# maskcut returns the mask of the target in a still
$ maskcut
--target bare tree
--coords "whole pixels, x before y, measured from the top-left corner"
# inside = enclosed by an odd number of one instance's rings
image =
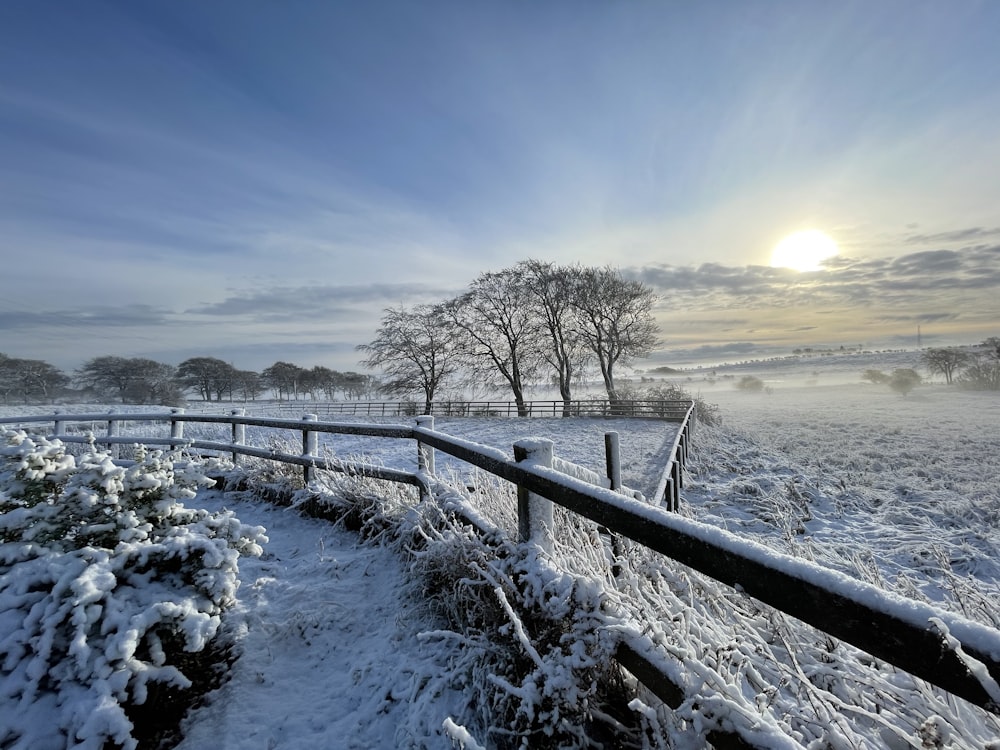
[[[484,382],[506,385],[511,389],[520,416],[528,416],[524,392],[526,386],[537,374],[542,362],[542,327],[530,303],[526,280],[516,269],[483,273],[472,282],[470,291],[443,304],[440,309],[443,318],[448,321],[458,350],[466,367]]]
[[[626,365],[636,358],[647,356],[658,340],[659,329],[651,315],[656,299],[653,289],[639,281],[624,279],[616,270],[607,267],[578,269],[572,302],[582,340],[593,353],[599,365],[610,403],[614,404],[620,401],[614,378],[617,365]]]
[[[983,341],[979,346],[983,356],[992,361],[1000,364],[1000,337],[990,337]]]
[[[542,355],[547,363],[556,371],[555,380],[564,404],[563,415],[568,417],[571,413],[572,385],[574,377],[585,365],[590,355],[573,315],[573,297],[577,277],[580,273],[579,267],[562,267],[536,260],[527,260],[517,264],[514,269],[526,283],[528,297],[542,326],[542,334],[547,344],[542,349]]]
[[[952,385],[955,374],[965,365],[969,363],[970,359],[969,353],[957,348],[929,348],[922,353],[922,360],[929,372],[942,374],[945,378],[948,385]]]
[[[326,367],[317,365],[310,369],[303,371],[301,381],[301,388],[315,400],[318,393],[330,400],[334,400],[339,381],[341,377],[341,373]]]
[[[17,394],[24,403],[34,400],[50,400],[58,390],[69,384],[69,377],[56,367],[42,360],[12,358],[0,353],[0,394],[6,404],[12,394]]]
[[[338,373],[338,386],[343,392],[346,399],[352,399],[359,400],[372,394],[378,387],[378,381],[373,377],[366,374],[350,371],[342,373]]]
[[[243,401],[254,400],[264,392],[266,388],[262,381],[260,374],[254,371],[246,370],[237,370],[234,376],[234,396],[239,396]]]
[[[182,402],[180,390],[175,379],[175,368],[170,365],[143,358],[126,358],[114,356],[102,356],[87,361],[76,373],[77,381],[102,395],[120,398],[122,403],[150,403],[173,404]]]
[[[205,401],[211,401],[214,395],[216,401],[221,401],[223,396],[228,393],[232,397],[237,370],[230,364],[220,359],[209,357],[195,357],[183,361],[178,367],[177,376],[184,385],[195,389]]]
[[[883,384],[888,382],[891,376],[877,369],[867,369],[861,376],[863,380],[866,380],[874,384]]]
[[[459,369],[458,357],[441,310],[428,305],[419,305],[410,310],[403,308],[384,310],[380,326],[373,341],[356,347],[368,355],[361,363],[367,367],[382,370],[389,377],[381,385],[382,391],[397,397],[419,392],[424,398],[424,414],[431,413],[434,398],[442,386]]]
[[[262,382],[276,392],[279,400],[284,397],[298,399],[299,387],[305,370],[297,365],[288,362],[278,361],[264,370],[261,374]]]

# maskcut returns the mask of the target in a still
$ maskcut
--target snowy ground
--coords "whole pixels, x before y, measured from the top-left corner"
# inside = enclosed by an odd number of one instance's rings
[[[920,388],[904,398],[883,386],[857,383],[832,386],[775,387],[772,393],[744,393],[733,388],[704,394],[722,407],[725,421],[723,430],[703,430],[695,442],[697,453],[711,460],[698,462],[686,496],[695,517],[768,540],[786,551],[804,555],[878,583],[883,578],[889,586],[913,595],[915,589],[939,604],[955,603],[949,588],[967,589],[971,578],[983,595],[995,591],[994,607],[985,607],[980,616],[1000,627],[1000,475],[1000,397],[995,393],[963,391],[939,385]]]
[[[1000,627],[1000,403],[997,394],[965,392],[939,385],[921,387],[904,399],[885,387],[861,383],[859,374],[870,367],[908,366],[864,361],[852,378],[846,366],[833,374],[813,369],[813,363],[768,379],[771,393],[737,392],[731,379],[700,377],[678,383],[721,407],[722,427],[697,429],[684,514],[750,536],[771,546],[842,570],[881,586],[955,610],[994,627]],[[439,625],[407,595],[407,576],[398,558],[384,548],[358,544],[357,537],[292,512],[209,493],[199,498],[209,509],[227,505],[246,523],[265,525],[271,540],[262,559],[241,561],[240,611],[233,626],[242,629],[244,655],[233,667],[230,681],[188,720],[184,748],[453,747],[441,727],[459,702],[445,679],[452,654],[440,639],[429,643],[418,635]],[[656,460],[667,435],[655,422],[560,420],[438,420],[437,429],[508,450],[515,439],[536,434],[555,438],[557,454],[600,472],[603,468],[603,433],[610,429],[620,432],[628,484],[644,490],[658,469]],[[926,747],[983,747],[1000,736],[1000,722],[957,705],[934,704],[946,718],[951,742]],[[345,442],[333,446],[338,455],[379,455],[387,466],[411,466],[411,448],[382,448]],[[439,712],[413,716],[405,697],[430,684],[440,693]],[[918,722],[892,735],[917,737]],[[886,747],[921,747],[897,738]]]
[[[443,677],[448,671],[449,649],[439,641],[427,645],[418,634],[428,628],[426,616],[407,593],[406,574],[397,556],[383,547],[358,544],[357,535],[285,509],[238,501],[211,491],[198,499],[207,509],[218,510],[224,506],[267,527],[270,540],[263,558],[241,560],[240,606],[233,625],[243,631],[240,657],[236,662],[225,685],[188,722],[182,750],[275,749],[379,748],[450,745],[439,735],[442,724],[449,715],[450,701]],[[441,683],[438,716],[413,716],[409,711],[409,697],[428,683]]]

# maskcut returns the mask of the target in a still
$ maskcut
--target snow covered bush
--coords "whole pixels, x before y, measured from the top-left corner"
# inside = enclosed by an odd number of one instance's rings
[[[632,400],[666,401],[683,400],[694,400],[696,408],[695,412],[697,420],[701,423],[715,425],[721,422],[719,407],[715,404],[707,402],[701,395],[693,394],[676,383],[664,382],[641,388],[633,388],[625,385],[621,391],[623,399]]]
[[[222,613],[235,602],[238,555],[260,555],[264,529],[246,526],[230,513],[212,513],[183,506],[208,481],[196,465],[176,455],[137,449],[137,463],[127,468],[116,466],[109,455],[93,448],[75,459],[62,443],[8,430],[0,447],[0,700],[5,716],[0,725],[0,748],[136,748],[137,725],[130,718],[151,696],[189,689],[193,678],[178,666],[196,663],[190,658],[210,647],[219,632]]]

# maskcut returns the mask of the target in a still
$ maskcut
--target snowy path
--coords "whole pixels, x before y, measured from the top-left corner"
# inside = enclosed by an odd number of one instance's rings
[[[301,517],[293,511],[208,491],[194,501],[210,511],[228,507],[245,523],[264,526],[270,539],[262,559],[245,559],[240,562],[239,627],[243,628],[242,656],[234,663],[229,681],[186,722],[181,750],[244,750],[404,747],[453,748],[451,741],[440,732],[446,717],[460,717],[464,698],[446,685],[452,644],[437,639],[424,643],[417,634],[437,627],[406,595],[409,578],[393,551],[374,545],[359,545],[356,534],[341,531],[324,521]],[[674,426],[660,422],[623,423],[613,420],[534,420],[529,432],[556,439],[560,454],[602,471],[604,432],[620,429],[626,481],[655,485],[659,468],[650,462],[675,435]],[[452,434],[471,431],[479,441],[508,448],[526,425],[508,420],[492,420],[485,430],[483,420],[446,425]]]
[[[257,503],[234,501],[233,497],[210,491],[193,501],[213,511],[228,506],[243,522],[265,526],[270,539],[262,559],[245,559],[240,562],[239,618],[244,629],[242,656],[234,663],[229,681],[187,720],[180,750],[198,750],[202,748],[271,750],[277,748],[307,749],[393,747],[451,747],[451,742],[438,731],[449,714],[449,692],[441,684],[449,654],[439,640],[425,646],[416,634],[431,627],[405,596],[406,575],[398,557],[385,547],[359,545],[356,534],[336,529],[326,522],[302,517],[293,511]],[[443,690],[441,697],[412,703],[419,690]]]

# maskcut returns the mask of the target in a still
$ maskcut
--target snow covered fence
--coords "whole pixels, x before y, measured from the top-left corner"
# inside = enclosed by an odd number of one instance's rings
[[[417,427],[414,431],[421,441],[496,475],[535,495],[549,500],[755,598],[983,708],[1000,715],[1000,631],[922,603],[909,600],[797,557],[785,555],[716,527],[690,520],[627,496],[560,473],[538,461],[519,463],[490,448]]]
[[[427,413],[432,416],[451,417],[606,417],[652,418],[681,422],[685,420],[693,404],[691,400],[630,400],[585,399],[581,400],[534,400],[525,402],[521,408],[513,401],[435,401]],[[417,416],[425,411],[424,404],[412,401],[326,401],[318,402],[296,401],[267,405],[270,411],[298,413],[305,409],[323,416],[344,415],[386,417]]]
[[[0,423],[50,422],[60,426],[71,421],[108,423],[108,434],[97,441],[112,444],[167,444],[248,455],[300,465],[358,474],[414,485],[429,494],[427,467],[433,467],[433,450],[439,450],[515,484],[527,499],[534,495],[521,534],[545,545],[545,534],[554,532],[543,503],[554,502],[640,544],[744,592],[773,607],[996,714],[1000,714],[1000,631],[920,602],[906,599],[802,559],[787,556],[718,528],[688,519],[615,491],[566,474],[546,465],[525,446],[522,463],[494,448],[434,431],[427,419],[422,426],[329,423],[321,421],[189,414],[176,410],[170,413],[107,415],[56,415],[0,418]],[[307,435],[312,432],[416,439],[422,468],[414,473],[370,465],[348,464],[310,454],[316,444]],[[303,434],[304,455],[294,455],[234,443],[184,439],[179,424],[186,422],[221,423],[235,425],[298,430]],[[171,422],[171,438],[124,437],[113,423],[123,420]],[[58,435],[67,442],[87,442],[94,437]],[[673,450],[684,451],[687,446],[676,443]]]
[[[48,437],[57,438],[67,443],[88,443],[92,441],[112,447],[138,444],[180,447],[231,454],[235,463],[243,455],[302,466],[305,480],[309,481],[317,468],[360,476],[366,476],[415,486],[426,492],[426,478],[419,472],[408,472],[366,463],[345,461],[319,455],[315,433],[345,434],[392,438],[412,438],[412,428],[406,425],[339,424],[317,421],[315,415],[307,415],[301,420],[244,416],[241,409],[234,409],[230,415],[188,414],[182,409],[174,409],[167,413],[65,414],[0,417],[0,424],[53,423],[54,430]],[[295,455],[270,448],[255,447],[245,443],[246,426],[298,431],[302,436],[303,453]],[[232,441],[193,439],[184,436],[183,424],[188,423],[227,424],[232,426]],[[171,437],[121,434],[123,423],[167,422],[171,423]],[[107,423],[107,435],[94,436],[91,429],[77,434],[65,434],[65,429],[70,423],[84,426]]]

